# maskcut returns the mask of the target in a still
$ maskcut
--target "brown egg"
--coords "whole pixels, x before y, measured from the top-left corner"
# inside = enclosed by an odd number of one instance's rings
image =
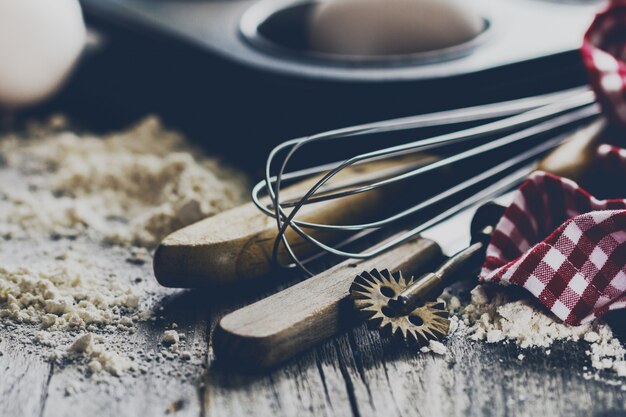
[[[484,20],[461,0],[335,0],[322,2],[316,6],[311,15],[309,31],[309,40],[311,49],[320,52],[344,55],[376,56],[409,54],[436,50],[464,43],[474,38],[484,30]]]

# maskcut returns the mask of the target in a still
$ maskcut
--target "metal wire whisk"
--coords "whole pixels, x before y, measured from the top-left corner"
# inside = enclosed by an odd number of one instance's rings
[[[592,91],[582,87],[549,94],[503,102],[365,124],[321,133],[284,142],[273,149],[266,162],[265,179],[253,187],[252,198],[257,207],[265,214],[275,218],[278,231],[273,250],[273,261],[283,267],[299,267],[311,275],[304,264],[326,253],[348,258],[362,259],[375,256],[412,238],[437,223],[466,208],[491,198],[518,185],[532,170],[537,159],[564,141],[564,130],[572,130],[601,114]],[[298,214],[305,205],[362,193],[422,175],[458,162],[533,139],[540,135],[548,135],[548,139],[532,146],[510,158],[492,165],[488,169],[410,207],[376,221],[358,224],[322,224],[298,220]],[[443,126],[452,130],[447,133],[420,139],[355,155],[347,159],[290,171],[288,165],[296,153],[317,142],[342,141],[367,136],[384,144],[386,135],[403,131],[408,135],[421,129]],[[440,158],[430,163],[416,165],[391,176],[387,173],[334,186],[327,183],[341,171],[351,166],[384,159],[420,153],[452,144],[467,144],[468,148],[458,153]],[[340,249],[349,243],[370,233],[405,219],[489,180],[495,181],[460,203],[456,203],[442,212],[399,235],[364,251],[352,252]],[[290,228],[305,240],[319,249],[318,253],[306,259],[298,259],[285,233]],[[302,180],[313,176],[320,177],[305,193],[285,201],[281,200],[281,188],[285,183]],[[330,246],[311,236],[306,230],[338,230],[348,232],[348,237],[334,246]],[[281,243],[290,256],[292,263],[280,264],[278,254]],[[469,123],[473,126],[453,130],[454,126]],[[262,203],[263,196],[269,197],[270,204]],[[273,174],[275,164],[279,170]]]

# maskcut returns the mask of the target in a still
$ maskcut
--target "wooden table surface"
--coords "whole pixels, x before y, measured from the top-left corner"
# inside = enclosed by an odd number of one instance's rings
[[[210,341],[212,331],[223,314],[262,296],[225,297],[208,291],[175,290],[160,288],[153,276],[151,262],[128,262],[129,251],[80,237],[76,239],[18,238],[0,240],[0,267],[17,267],[54,259],[56,253],[67,251],[87,253],[103,265],[101,271],[145,294],[158,320],[138,322],[136,333],[113,332],[103,337],[112,346],[157,353],[162,348],[163,331],[177,322],[177,331],[186,334],[186,346],[196,346],[193,360],[167,359],[148,360],[137,357],[144,371],[118,377],[92,378],[74,364],[52,364],[47,359],[48,349],[17,337],[21,326],[0,318],[0,417],[53,416],[105,417],[178,415],[185,416],[299,416],[386,416],[576,416],[626,416],[626,391],[623,383],[611,384],[608,377],[586,377],[582,367],[591,365],[585,352],[588,344],[556,343],[548,356],[542,349],[524,351],[524,359],[517,359],[521,351],[513,344],[485,344],[454,335],[446,342],[448,353],[442,356],[431,353],[413,353],[398,347],[361,325],[328,341],[270,372],[247,374],[232,370],[215,360]],[[0,184],[13,184],[17,179],[0,166]],[[0,194],[0,211],[8,204]]]
[[[464,416],[534,416],[573,415],[615,416],[626,415],[626,391],[601,379],[585,378],[582,366],[589,365],[584,344],[556,343],[548,356],[541,350],[526,350],[524,360],[517,359],[520,351],[514,344],[488,345],[453,336],[446,342],[449,352],[444,356],[408,352],[384,340],[362,325],[325,343],[278,368],[262,374],[245,374],[233,371],[215,361],[210,342],[211,331],[224,313],[247,303],[251,299],[223,299],[205,291],[162,290],[154,281],[149,261],[141,265],[127,262],[123,251],[84,240],[38,241],[15,239],[1,242],[0,266],[26,264],[38,257],[47,256],[64,247],[85,249],[104,259],[122,282],[141,276],[145,291],[153,295],[160,320],[139,323],[129,343],[147,351],[159,349],[163,331],[175,322],[186,336],[188,345],[200,341],[201,357],[199,361],[153,361],[146,364],[145,374],[127,375],[99,380],[87,377],[73,365],[49,364],[36,345],[25,345],[12,339],[13,325],[6,321],[0,322],[0,416],[154,416],[167,415],[202,416]],[[129,336],[121,334],[114,337],[122,344]],[[66,394],[68,385],[76,389],[71,395]]]

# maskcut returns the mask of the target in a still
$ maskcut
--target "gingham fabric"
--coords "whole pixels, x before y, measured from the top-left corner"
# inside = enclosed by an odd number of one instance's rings
[[[605,166],[607,170],[612,169],[613,171],[622,172],[626,173],[626,149],[620,148],[616,146],[612,146],[607,144],[603,144],[598,147],[598,156],[601,160],[601,161]]]
[[[603,109],[604,113],[622,126],[626,126],[626,0],[612,0],[596,17],[585,35],[581,49],[584,62],[589,76],[589,80]]]
[[[559,318],[569,324],[578,324],[589,321],[604,314],[609,310],[626,307],[626,199],[597,200],[574,182],[545,172],[536,172],[518,189],[511,205],[505,210],[487,249],[486,258],[481,274],[481,281],[488,282],[510,283],[524,287]]]
[[[480,276],[480,281],[519,285],[526,289],[559,318],[569,324],[575,325],[587,322],[603,315],[610,310],[626,308],[626,199],[599,200],[570,180],[543,172],[536,172],[517,190],[512,203],[505,211],[487,248],[486,257]],[[610,120],[626,128],[626,6],[626,0],[613,0],[598,14],[585,36],[581,51],[589,74],[589,79],[604,112]],[[606,181],[626,182],[626,149],[602,144],[596,151],[601,165],[608,173]]]

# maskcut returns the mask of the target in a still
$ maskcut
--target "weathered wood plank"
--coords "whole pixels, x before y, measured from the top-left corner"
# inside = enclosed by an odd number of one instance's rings
[[[11,240],[3,242],[0,258],[0,264],[6,267],[27,265],[39,258],[48,258],[71,247],[91,250],[106,267],[98,271],[105,276],[114,275],[119,283],[127,286],[131,281],[137,290],[144,292],[148,303],[154,303],[154,311],[158,317],[156,321],[138,322],[136,333],[130,334],[125,331],[95,332],[103,341],[99,344],[125,356],[133,355],[135,364],[144,370],[118,378],[103,372],[91,378],[85,369],[85,361],[79,366],[72,363],[63,363],[53,366],[45,360],[47,348],[35,343],[25,343],[23,332],[20,341],[12,340],[12,328],[21,325],[3,321],[0,332],[0,392],[6,393],[0,397],[0,416],[59,416],[76,415],[109,416],[166,415],[176,411],[178,415],[199,416],[202,411],[201,393],[208,336],[208,321],[210,309],[203,294],[196,292],[164,290],[154,280],[149,262],[140,265],[126,261],[129,255],[127,251],[78,239],[74,241],[36,241]],[[149,359],[138,351],[157,353],[164,348],[162,341],[164,329],[171,329],[173,323],[177,323],[177,330],[186,336],[182,348],[192,351],[192,360],[155,358]],[[64,336],[65,342],[54,349],[63,352],[75,337],[86,331],[77,329]],[[33,327],[31,334],[38,329]]]
[[[209,347],[209,360],[211,365],[208,370],[204,398],[206,416],[222,416],[225,412],[231,415],[280,416],[317,416],[352,415],[341,370],[335,365],[337,354],[332,341],[327,341],[318,348],[307,352],[285,366],[261,373],[247,374],[229,369],[215,359],[213,347]],[[218,305],[212,317],[212,330],[227,310],[232,310],[233,306],[225,308]]]
[[[600,381],[584,378],[583,366],[589,366],[584,344],[556,343],[548,356],[541,350],[526,351],[524,360],[518,360],[519,349],[513,344],[484,345],[454,335],[447,343],[449,354],[445,356],[407,351],[384,340],[361,325],[335,337],[270,371],[254,375],[232,370],[215,360],[211,345],[207,347],[210,330],[224,314],[259,297],[221,297],[209,292],[168,290],[159,288],[154,281],[149,263],[136,266],[125,261],[125,253],[97,246],[98,253],[122,282],[141,276],[140,288],[153,294],[158,320],[140,323],[136,334],[106,336],[116,346],[128,345],[130,350],[159,351],[162,333],[175,322],[186,336],[188,346],[198,346],[199,357],[190,362],[161,360],[144,363],[146,373],[101,381],[86,376],[71,364],[53,367],[44,360],[41,347],[34,345],[24,346],[12,340],[12,323],[2,322],[0,331],[0,416],[45,416],[88,415],[93,417],[146,415],[221,416],[380,416],[535,416],[539,415],[608,416],[626,415],[626,391],[621,390],[625,383],[604,375]],[[45,248],[34,242],[3,241],[0,260],[4,264],[28,263],[45,252],[54,253],[65,241],[50,242]],[[67,387],[72,387],[76,392],[66,396]],[[71,245],[86,244],[79,239]],[[201,366],[208,359],[208,368]]]
[[[52,372],[52,365],[48,363],[39,355],[32,351],[24,350],[13,345],[10,337],[11,326],[3,328],[0,332],[0,416],[39,416],[45,407],[49,379]]]
[[[0,330],[0,394],[0,408],[2,416],[25,415],[61,416],[78,414],[96,416],[167,415],[175,411],[178,415],[193,416],[249,415],[264,416],[375,416],[463,416],[609,415],[613,416],[626,415],[626,392],[606,382],[585,379],[582,368],[588,361],[584,344],[560,343],[553,346],[550,356],[541,350],[524,352],[525,358],[520,361],[517,357],[520,352],[515,345],[485,345],[454,336],[447,343],[450,353],[444,357],[407,351],[391,344],[361,325],[266,373],[248,375],[229,369],[215,360],[211,349],[208,353],[208,370],[197,363],[153,361],[148,364],[145,374],[102,382],[84,376],[71,365],[51,368],[35,345],[29,351],[12,343],[10,329]],[[164,319],[140,324],[138,332],[126,340],[134,347],[158,351],[163,330],[176,322],[191,346],[197,341],[206,346],[210,326],[214,327],[220,316],[249,300],[216,300],[213,294],[192,291],[174,292],[168,290],[158,295]],[[138,273],[138,268],[115,262],[121,278]],[[142,266],[140,275],[150,282],[149,266]],[[66,396],[67,386],[74,386],[76,393]]]
[[[127,336],[120,334],[107,336],[107,343],[114,346],[127,345],[127,351],[142,351],[157,354],[163,348],[162,341],[164,329],[171,329],[174,322],[178,332],[185,335],[184,345],[180,348],[190,350],[193,356],[191,362],[179,359],[162,359],[157,356],[152,361],[141,355],[135,355],[135,362],[144,369],[140,374],[125,375],[120,378],[107,377],[104,383],[95,378],[86,377],[71,366],[56,369],[50,380],[46,411],[43,415],[49,417],[72,415],[121,416],[145,415],[150,416],[178,415],[183,416],[200,416],[202,412],[201,394],[203,390],[202,382],[206,367],[205,360],[208,336],[208,323],[210,308],[204,293],[183,291],[164,291],[157,287],[151,275],[150,265],[145,265],[140,268],[134,267],[109,255],[118,266],[118,275],[122,281],[140,275],[150,290],[157,292],[155,310],[158,320],[137,323],[138,332]],[[73,387],[76,392],[68,396],[66,392],[67,387]],[[108,256],[105,250],[103,256]]]
[[[448,342],[449,353],[444,356],[411,352],[395,346],[387,341],[381,341],[375,333],[370,333],[362,326],[354,331],[342,348],[347,360],[357,359],[350,363],[352,379],[359,375],[364,382],[354,384],[354,392],[361,416],[378,415],[383,411],[388,415],[447,416],[513,415],[518,416],[555,415],[588,415],[590,411],[618,413],[626,413],[626,394],[620,387],[609,384],[616,378],[607,376],[605,381],[587,380],[583,374],[583,366],[588,363],[585,344],[556,343],[548,356],[542,349],[522,351],[512,344],[487,345],[471,342],[462,337],[452,337]],[[517,358],[521,351],[525,356],[523,360]]]
[[[554,344],[549,355],[542,349],[521,350],[513,344],[488,345],[469,341],[461,336],[453,336],[447,342],[449,353],[443,356],[406,350],[380,338],[377,333],[371,332],[362,325],[289,362],[281,368],[259,376],[248,376],[222,367],[216,362],[210,369],[205,399],[208,415],[218,415],[220,411],[229,410],[235,415],[309,415],[305,407],[311,402],[302,391],[303,382],[288,382],[284,379],[309,380],[315,378],[314,367],[322,375],[326,398],[316,395],[320,404],[329,404],[334,415],[374,416],[378,415],[401,416],[478,416],[597,415],[626,415],[626,394],[619,380],[609,375],[598,381],[585,378],[582,366],[590,366],[585,352],[586,343],[563,342]],[[317,414],[327,415],[327,409],[313,407]],[[336,409],[337,402],[344,406]],[[524,359],[517,358],[522,352]]]

